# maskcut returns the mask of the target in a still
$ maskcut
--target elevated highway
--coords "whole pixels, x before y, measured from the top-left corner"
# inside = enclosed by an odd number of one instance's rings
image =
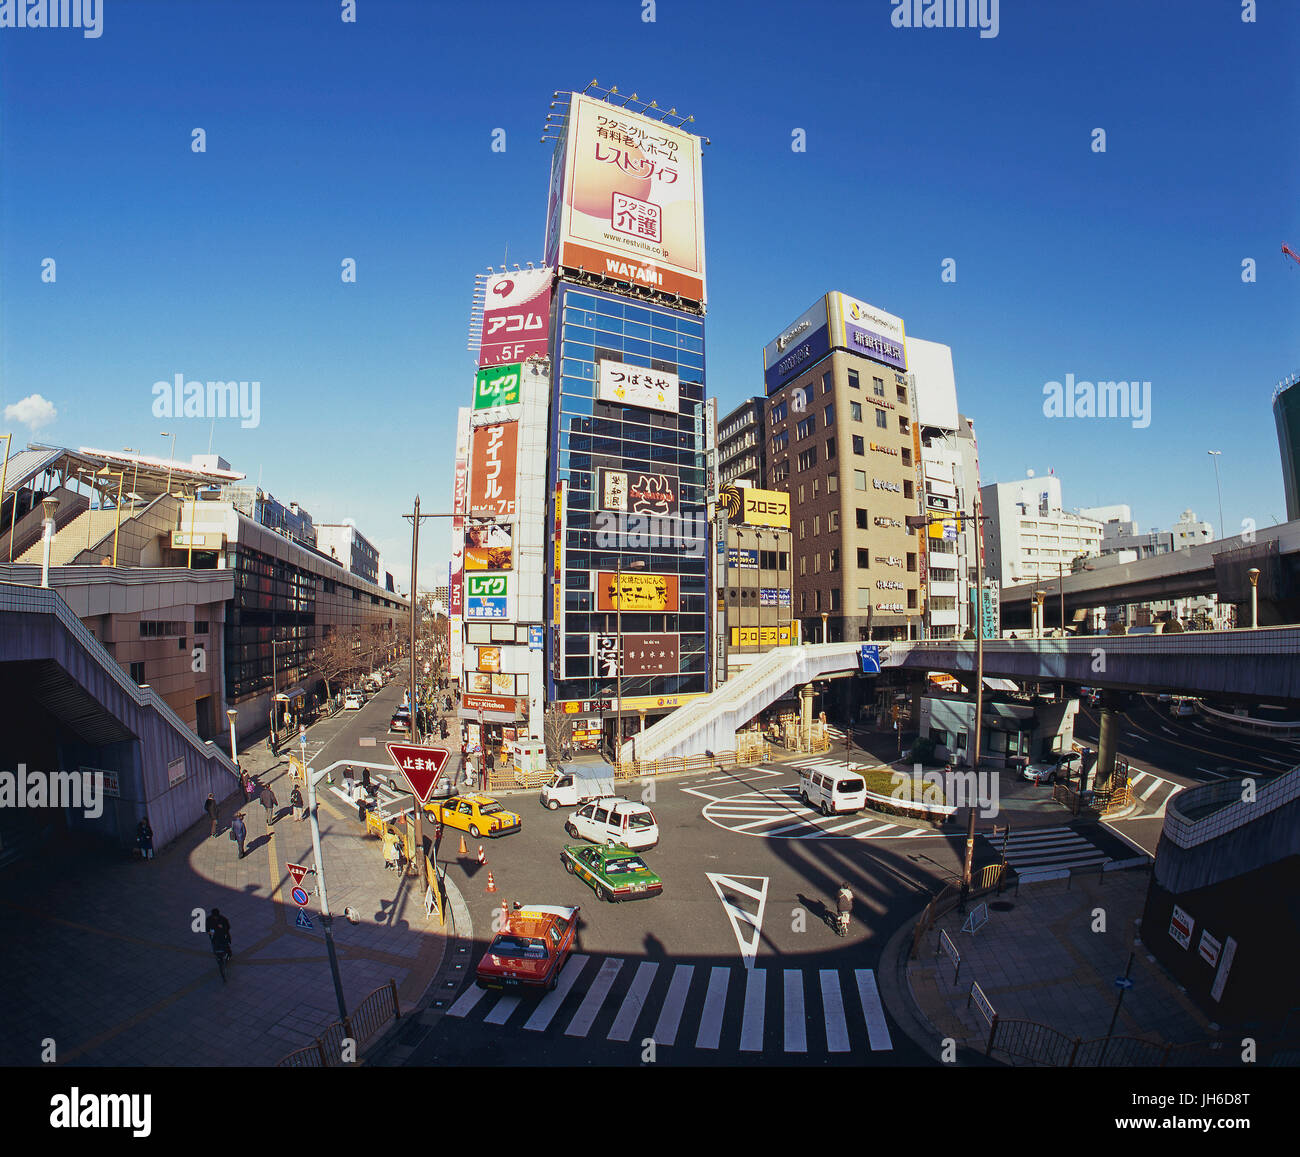
[[[1162,635],[985,641],[983,674],[1025,682],[1053,682],[1098,687],[1113,693],[1153,691],[1256,703],[1263,701],[1300,705],[1300,626]],[[861,672],[861,643],[830,643],[772,650],[711,694],[692,702],[652,726],[624,746],[623,758],[653,759],[733,749],[736,732],[777,699],[816,680]],[[973,689],[976,681],[976,645],[975,641],[933,640],[876,644],[881,668],[914,671],[919,685],[926,671],[948,671]],[[1106,755],[1114,705],[1122,696],[1102,705],[1102,751]]]

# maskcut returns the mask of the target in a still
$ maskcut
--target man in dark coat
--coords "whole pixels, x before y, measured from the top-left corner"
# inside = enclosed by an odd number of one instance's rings
[[[245,843],[247,832],[243,817],[244,813],[237,813],[232,822],[231,827],[232,835],[239,847],[239,858],[242,859],[245,855]]]
[[[213,794],[210,792],[203,808],[211,819],[210,837],[216,837],[219,819],[219,810]]]
[[[273,826],[275,819],[275,810],[278,805],[278,800],[269,784],[265,784],[262,789],[259,797],[265,811],[268,830]]]

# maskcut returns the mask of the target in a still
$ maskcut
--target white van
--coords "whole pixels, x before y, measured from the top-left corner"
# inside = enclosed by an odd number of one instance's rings
[[[364,700],[362,693],[356,690],[350,690],[345,693],[344,706],[345,710],[358,710],[363,706]]]
[[[799,796],[807,806],[819,809],[824,816],[841,813],[861,811],[866,805],[866,783],[860,773],[837,769],[833,770],[804,768],[800,770],[799,783]]]
[[[566,820],[565,829],[572,837],[580,837],[599,844],[620,844],[634,850],[645,850],[655,847],[659,841],[659,829],[653,813],[646,805],[616,797],[602,797],[587,802]]]

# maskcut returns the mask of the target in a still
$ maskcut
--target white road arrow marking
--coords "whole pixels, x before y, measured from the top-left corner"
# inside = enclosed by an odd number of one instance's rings
[[[753,968],[759,943],[769,878],[765,876],[738,876],[710,873],[706,873],[726,912],[736,938],[745,968]],[[757,912],[751,912],[732,902],[727,892],[757,900]]]

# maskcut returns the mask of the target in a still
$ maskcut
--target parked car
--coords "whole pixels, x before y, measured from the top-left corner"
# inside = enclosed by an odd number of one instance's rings
[[[557,987],[560,971],[572,952],[576,939],[578,907],[527,905],[506,915],[504,925],[491,942],[476,968],[476,982],[479,988],[553,990]]]
[[[391,717],[388,729],[391,732],[400,732],[409,734],[411,725],[409,710],[400,707]]]
[[[541,789],[541,801],[549,810],[556,810],[561,806],[577,807],[590,799],[612,796],[615,788],[614,771],[607,764],[575,765],[567,769],[556,771],[551,780]]]
[[[1070,752],[1053,759],[1031,763],[1022,771],[1022,777],[1030,782],[1053,784],[1060,780],[1067,780],[1073,776],[1077,777],[1082,763],[1081,755],[1076,752]]]
[[[344,702],[344,710],[359,710],[364,704],[364,697],[358,692],[354,690],[349,690],[345,693]]]
[[[563,848],[560,858],[566,870],[591,886],[597,900],[616,902],[624,900],[650,898],[662,893],[663,886],[661,878],[651,870],[637,853],[624,846],[571,845]]]

